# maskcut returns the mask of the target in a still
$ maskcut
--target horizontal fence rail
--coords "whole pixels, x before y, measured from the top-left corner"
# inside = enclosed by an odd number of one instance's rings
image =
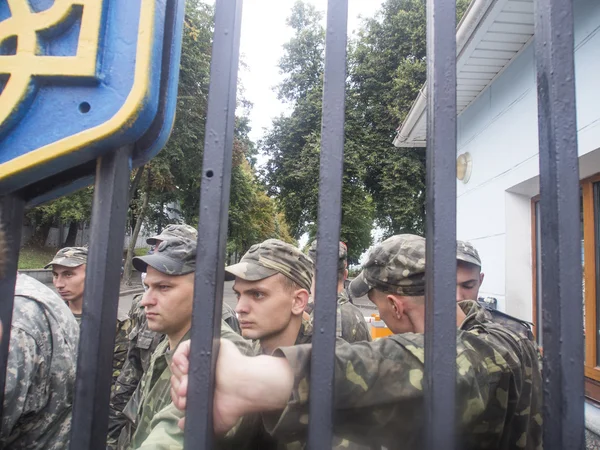
[[[542,293],[544,359],[544,417],[543,441],[545,449],[584,449],[584,380],[581,239],[580,204],[574,72],[573,2],[569,0],[537,0],[535,19],[535,56],[537,73],[540,185]]]

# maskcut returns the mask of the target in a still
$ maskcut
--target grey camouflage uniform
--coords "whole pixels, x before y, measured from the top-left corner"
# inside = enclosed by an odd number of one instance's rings
[[[542,382],[539,355],[530,329],[526,323],[507,316],[497,318],[474,301],[463,301],[458,304],[466,316],[457,333],[456,386],[460,449],[541,449],[542,401]],[[336,350],[334,432],[355,441],[395,448],[401,443],[404,449],[417,449],[422,447],[424,416],[423,406],[424,334],[406,333],[369,343],[348,344],[338,339]],[[386,292],[409,296],[425,295],[425,239],[411,235],[400,235],[388,239],[371,250],[362,273],[349,285],[353,295],[362,296],[373,288]],[[293,440],[305,435],[307,424],[311,346],[304,345],[277,349],[276,354],[287,358],[294,370],[295,382],[292,396],[283,414],[263,414],[266,428],[280,439]]]
[[[0,439],[0,448],[21,449],[60,450],[68,448],[74,390],[79,333],[79,329],[69,309],[57,295],[44,285],[25,275],[17,275],[9,348],[8,364]]]

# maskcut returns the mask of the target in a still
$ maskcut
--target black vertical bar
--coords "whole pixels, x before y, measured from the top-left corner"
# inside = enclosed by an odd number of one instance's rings
[[[214,371],[220,335],[224,276],[224,263],[229,201],[238,68],[242,5],[242,0],[217,0],[215,11],[215,27],[212,51],[211,72],[204,150],[198,235],[198,245],[191,341],[190,371],[185,433],[185,449],[213,450],[213,419],[212,414],[214,379]]]
[[[535,57],[537,70],[540,185],[542,292],[544,359],[544,425],[543,440],[545,449],[584,449],[584,353],[583,346],[581,233],[574,68],[573,3],[568,0],[540,0],[536,3],[535,34]]]
[[[321,135],[317,252],[316,289],[320,298],[334,300],[337,296],[337,263],[339,255],[344,142],[345,96],[347,30],[348,0],[328,0],[326,47]],[[311,382],[309,416],[309,434],[308,441],[309,449],[331,449],[333,417],[332,413],[334,372],[334,357],[336,334],[336,313],[337,303],[333,301],[322,301],[315,304],[315,322],[311,360]]]
[[[108,409],[117,314],[120,284],[120,271],[125,233],[130,173],[130,159],[133,146],[125,146],[114,152],[98,159],[97,166],[90,234],[91,238],[87,263],[81,330],[77,364],[77,374],[73,412],[70,450],[104,449],[106,445],[106,435],[108,424]]]
[[[426,448],[431,450],[455,448],[455,438],[456,332],[456,178],[456,33],[455,0],[427,0],[427,64],[428,98],[427,149],[426,259],[425,382],[424,391],[426,422]]]
[[[2,417],[7,364],[15,287],[17,272],[25,202],[16,195],[13,194],[0,198],[0,226],[5,231],[6,247],[0,250],[5,253],[5,266],[0,268],[0,318],[3,326],[0,347],[0,417]]]

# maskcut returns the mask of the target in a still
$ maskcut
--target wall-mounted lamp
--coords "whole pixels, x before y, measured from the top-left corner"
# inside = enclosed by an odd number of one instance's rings
[[[457,179],[461,181],[466,184],[469,180],[471,175],[472,169],[472,159],[470,154],[467,152],[458,156],[456,165],[457,167]]]

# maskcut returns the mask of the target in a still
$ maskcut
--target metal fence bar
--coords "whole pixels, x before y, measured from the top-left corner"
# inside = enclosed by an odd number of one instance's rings
[[[426,259],[425,381],[424,390],[426,426],[425,430],[426,448],[432,450],[454,448],[455,436],[456,328],[456,178],[456,25],[455,0],[427,0],[427,66],[428,98],[427,148],[426,161],[427,168],[426,183],[427,194],[426,205]]]
[[[0,343],[0,417],[2,417],[8,355],[15,287],[17,272],[25,202],[16,195],[8,195],[0,199],[0,224],[5,232],[6,244],[6,249],[0,249],[6,252],[5,258],[6,264],[4,268],[0,268],[0,312],[0,318],[3,326],[2,339]]]
[[[581,237],[575,89],[574,72],[573,2],[566,0],[537,0],[536,5],[535,30],[535,57],[537,69],[540,186],[543,335],[544,347],[544,427],[543,440],[545,449],[584,449],[584,357],[583,346]]]
[[[316,285],[315,297],[320,298],[315,303],[315,321],[311,359],[311,383],[309,413],[309,431],[308,444],[310,449],[320,449],[331,448],[333,418],[332,411],[335,368],[333,362],[336,337],[337,279],[337,264],[339,252],[343,167],[347,30],[348,0],[328,0],[328,6],[321,136],[318,226]]]
[[[198,248],[196,265],[193,315],[192,322],[190,371],[185,433],[185,449],[213,449],[213,423],[212,410],[215,366],[221,327],[226,235],[227,231],[234,128],[242,5],[242,0],[217,0],[215,12],[215,27],[212,51],[211,72],[203,161],[198,236]]]
[[[105,449],[108,423],[108,411],[115,335],[120,283],[120,272],[128,206],[128,195],[130,175],[130,158],[133,146],[125,146],[115,152],[99,158],[97,164],[91,226],[91,237],[86,272],[86,282],[84,294],[83,314],[77,364],[77,375],[73,411],[70,450]]]

